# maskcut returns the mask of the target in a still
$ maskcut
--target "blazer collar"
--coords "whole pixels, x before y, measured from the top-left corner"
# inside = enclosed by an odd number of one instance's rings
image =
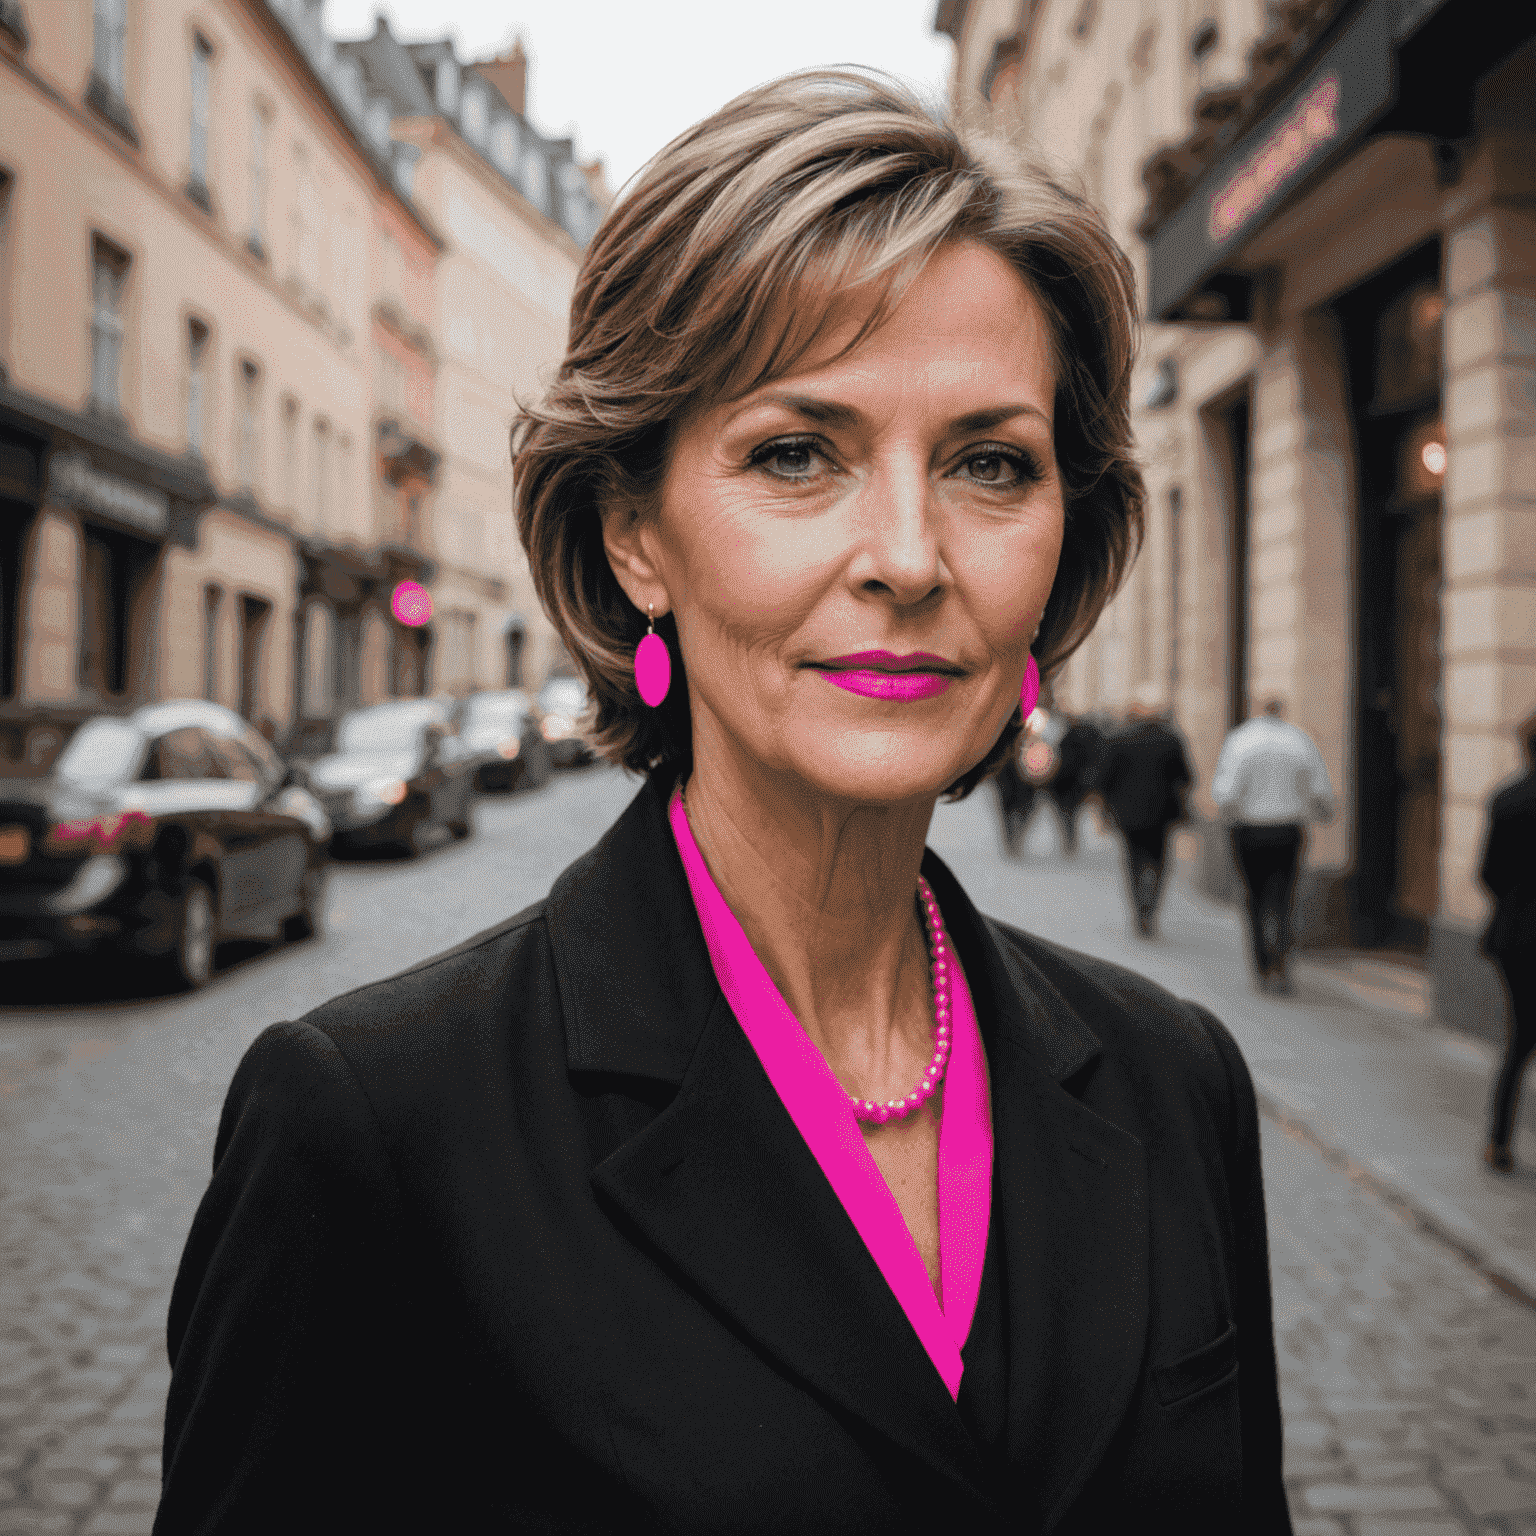
[[[699,1041],[710,1009],[720,992],[665,811],[673,781],[648,781],[599,843],[555,880],[546,909],[564,1008],[569,1070],[643,1076],[679,1085]],[[995,923],[981,916],[943,861],[929,849],[922,862],[973,986],[983,977],[990,1007],[980,1015],[989,1049],[995,1036],[1009,1040],[1046,1074],[1059,1083],[1077,1074],[1099,1054],[1100,1043],[1090,1028],[1037,971],[1008,951]]]
[[[665,812],[671,782],[651,782],[597,846],[556,881],[546,911],[564,1009],[569,1069],[656,1078],[679,1088],[669,1106],[593,1171],[593,1182],[713,1303],[809,1388],[853,1414],[946,1480],[978,1528],[998,1518],[978,1452],[904,1314],[776,1094],[719,989]],[[970,901],[943,862],[929,850],[922,861],[973,991],[991,1075],[994,1130],[994,1219],[1003,1219],[1008,1300],[1010,1513],[1044,1530],[1060,1517],[1102,1457],[1138,1380],[1147,1327],[1149,1247],[1145,1153],[1136,1138],[1089,1110],[1078,1096],[1102,1050],[1087,1022]]]

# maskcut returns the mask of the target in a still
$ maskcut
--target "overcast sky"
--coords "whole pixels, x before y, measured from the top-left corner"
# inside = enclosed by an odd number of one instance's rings
[[[667,141],[748,87],[800,67],[844,63],[874,66],[900,76],[941,101],[946,94],[953,45],[932,30],[936,0],[768,0],[767,4],[737,5],[720,0],[539,0],[325,0],[326,28],[338,38],[371,34],[376,13],[383,12],[396,36],[411,41],[453,34],[462,60],[488,57],[508,47],[519,32],[530,55],[529,113],[538,128],[558,136],[571,135],[582,160],[600,155],[614,190]]]

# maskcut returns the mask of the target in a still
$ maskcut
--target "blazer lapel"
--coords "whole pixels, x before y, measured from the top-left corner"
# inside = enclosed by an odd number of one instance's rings
[[[558,880],[550,898],[550,929],[566,1018],[569,1069],[645,1077],[677,1084],[673,1102],[595,1168],[592,1182],[681,1276],[790,1374],[952,1483],[958,1513],[981,1525],[996,1519],[977,1449],[905,1314],[776,1093],[718,986],[665,813],[667,785],[648,785],[596,849]]]
[[[1127,1409],[1140,1376],[1149,1319],[1150,1249],[1146,1155],[1140,1140],[1089,1110],[1067,1085],[1082,1080],[1099,1053],[1099,1042],[1087,1025],[1034,967],[1016,958],[989,921],[979,915],[943,863],[930,853],[924,864],[976,998],[991,1073],[994,1140],[994,1210],[1004,1222],[1009,1350],[1007,1432],[1010,1462],[1026,1473],[1020,1486],[1030,1500],[1025,1527],[1051,1529],[1100,1462]]]

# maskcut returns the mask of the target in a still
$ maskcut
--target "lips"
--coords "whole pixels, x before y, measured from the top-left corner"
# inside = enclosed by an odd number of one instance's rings
[[[831,672],[865,670],[886,673],[936,673],[951,677],[962,676],[962,669],[945,658],[932,653],[916,652],[900,655],[882,650],[871,650],[846,655],[821,663],[813,663],[818,669]]]
[[[933,697],[946,691],[954,679],[963,675],[962,669],[944,658],[929,653],[917,652],[901,655],[881,650],[851,654],[813,665],[833,684],[862,696],[898,702],[909,702]]]

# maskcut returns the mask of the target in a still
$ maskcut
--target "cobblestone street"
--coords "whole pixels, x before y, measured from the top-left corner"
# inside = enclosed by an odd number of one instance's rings
[[[196,998],[112,998],[92,975],[17,970],[0,1017],[0,1536],[145,1536],[158,1498],[167,1298],[187,1228],[206,1182],[218,1111],[239,1055],[266,1024],[443,948],[519,909],[610,822],[633,793],[633,781],[604,768],[560,778],[543,793],[480,805],[478,836],[413,863],[359,863],[336,869],[326,938],[276,953],[232,955],[216,983]],[[1321,1150],[1302,1119],[1264,1122],[1264,1147],[1292,1508],[1298,1536],[1382,1536],[1386,1533],[1536,1532],[1536,1311],[1508,1295],[1339,1156]],[[1262,1003],[1248,991],[1235,938],[1226,962],[1213,946],[1237,921],[1175,885],[1155,948],[1127,939],[1113,850],[1090,834],[1073,865],[1056,854],[1053,830],[1036,821],[1022,862],[1002,859],[989,792],[967,802],[939,808],[931,840],[987,911],[1145,968],[1160,979],[1199,974],[1201,997],[1229,1021],[1254,1061]],[[1526,1224],[1536,1219],[1536,1187],[1522,1174],[1505,1192]],[[1314,1020],[1334,1017],[1305,983],[1296,1004]]]

